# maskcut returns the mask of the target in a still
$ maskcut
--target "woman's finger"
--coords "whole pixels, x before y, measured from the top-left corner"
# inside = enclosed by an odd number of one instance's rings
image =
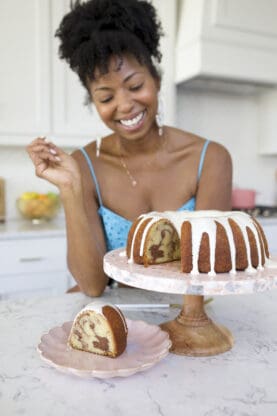
[[[32,160],[34,160],[35,156],[36,155],[41,156],[41,158],[60,161],[60,156],[65,154],[66,153],[62,151],[56,146],[51,143],[48,143],[44,141],[40,140],[36,140],[33,142],[34,143],[29,145],[27,149],[28,153]],[[51,157],[53,156],[57,157],[55,158]]]
[[[32,146],[29,149],[28,153],[46,153],[44,154],[50,153],[54,155],[56,155],[58,153],[57,150],[52,147],[49,146],[44,144],[36,144]]]
[[[46,141],[46,137],[38,137],[34,139],[28,144],[30,145],[27,145],[27,149],[33,145],[41,143],[40,144],[47,142]]]
[[[52,154],[59,155],[59,156],[63,155],[67,155],[67,153],[65,152],[59,147],[54,143],[50,141],[46,141],[46,143],[48,146]]]
[[[29,152],[33,150],[38,151],[39,151],[44,147],[51,149],[51,153],[54,154],[66,154],[66,152],[65,152],[50,140],[45,137],[39,137],[35,139],[27,146],[27,151]]]
[[[37,176],[40,177],[42,176],[44,171],[48,168],[48,164],[44,161],[41,161],[40,163],[36,165],[36,167],[35,171]]]
[[[30,156],[33,161],[34,164],[37,165],[41,163],[42,161],[47,163],[52,162],[56,162],[60,161],[60,158],[53,154],[47,149],[44,149],[38,152],[34,151],[31,152]]]

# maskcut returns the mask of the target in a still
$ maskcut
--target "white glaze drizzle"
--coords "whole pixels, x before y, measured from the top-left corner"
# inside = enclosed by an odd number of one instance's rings
[[[155,222],[157,222],[155,218],[151,219],[153,220],[150,220],[146,226],[144,231],[143,234],[141,242],[140,251],[139,253],[141,257],[143,255],[143,251],[145,243],[145,241],[148,231]]]
[[[134,231],[132,238],[130,254],[130,258],[128,259],[128,263],[133,263],[134,259],[133,260],[134,245],[137,233],[142,223],[148,219],[152,218],[152,219],[147,225],[143,233],[139,252],[142,257],[143,253],[143,250],[146,236],[149,229],[151,225],[158,221],[160,219],[165,217],[161,216],[160,215],[160,214],[156,212],[149,212],[151,213],[139,215],[139,220]]]
[[[192,228],[192,255],[193,265],[191,273],[193,275],[199,274],[198,264],[199,250],[203,234],[207,233],[209,238],[210,252],[210,269],[209,276],[215,276],[216,226],[216,221],[221,224],[226,232],[229,244],[231,260],[231,267],[230,274],[236,274],[236,253],[234,239],[231,227],[229,221],[230,218],[239,226],[245,243],[248,266],[246,272],[255,274],[256,270],[252,265],[251,258],[251,251],[247,231],[247,227],[252,231],[255,238],[258,254],[258,265],[257,269],[263,269],[262,264],[262,250],[265,251],[263,246],[261,246],[259,237],[260,233],[253,220],[248,214],[238,211],[222,211],[208,210],[206,211],[176,211],[154,212],[141,215],[133,235],[131,246],[130,254],[128,262],[133,264],[134,246],[136,235],[142,223],[148,219],[150,219],[142,234],[140,249],[139,254],[143,256],[145,242],[148,232],[152,225],[161,219],[167,219],[173,224],[180,238],[181,236],[181,228],[184,221],[189,221]],[[261,237],[262,245],[263,241]]]
[[[96,301],[91,302],[84,307],[77,315],[74,321],[74,324],[77,319],[83,312],[90,311],[94,312],[101,315],[107,320],[107,319],[103,313],[103,307],[106,306],[112,307],[114,309],[118,312],[122,320],[124,326],[125,332],[129,332],[128,331],[126,323],[124,316],[122,312],[119,308],[112,304],[98,300]]]
[[[262,247],[263,249],[264,254],[265,252],[264,243],[262,238],[263,237],[259,238],[259,231],[255,223],[253,223],[253,227],[252,231],[255,237],[257,246],[258,254],[258,264],[257,269],[259,270],[263,270],[264,268],[262,265]],[[261,240],[262,246],[261,248],[260,240]]]
[[[266,262],[265,263],[266,267],[270,268],[277,269],[277,261],[275,261],[270,258],[266,258]]]

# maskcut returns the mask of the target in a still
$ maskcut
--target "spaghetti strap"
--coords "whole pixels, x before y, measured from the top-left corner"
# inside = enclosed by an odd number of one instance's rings
[[[78,149],[82,152],[88,164],[92,177],[94,181],[98,198],[100,206],[102,206],[103,205],[101,195],[99,186],[94,169],[91,161],[85,149],[83,148]]]
[[[199,165],[198,170],[197,181],[199,181],[201,176],[202,171],[205,157],[207,148],[209,143],[210,143],[210,140],[206,140],[203,146],[201,153]]]

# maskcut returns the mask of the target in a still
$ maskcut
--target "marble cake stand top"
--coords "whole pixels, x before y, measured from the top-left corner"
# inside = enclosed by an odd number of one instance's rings
[[[146,267],[142,265],[128,263],[128,261],[125,250],[121,248],[108,252],[104,257],[104,270],[106,274],[118,282],[138,288],[159,292],[189,295],[219,295],[242,294],[247,294],[269,290],[277,288],[277,259],[272,259],[269,267],[265,267],[262,271],[258,271],[253,274],[245,272],[238,272],[234,275],[227,273],[218,273],[216,276],[212,277],[204,273],[194,276],[180,272],[180,263],[179,261],[158,265],[154,265]]]

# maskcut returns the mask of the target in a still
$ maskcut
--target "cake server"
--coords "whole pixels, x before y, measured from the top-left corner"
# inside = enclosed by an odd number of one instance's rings
[[[183,305],[175,303],[168,304],[159,303],[161,304],[139,304],[133,303],[135,304],[117,304],[115,305],[121,309],[163,309],[170,308],[181,309]],[[210,303],[213,299],[214,298],[209,298],[203,302],[206,304]]]

